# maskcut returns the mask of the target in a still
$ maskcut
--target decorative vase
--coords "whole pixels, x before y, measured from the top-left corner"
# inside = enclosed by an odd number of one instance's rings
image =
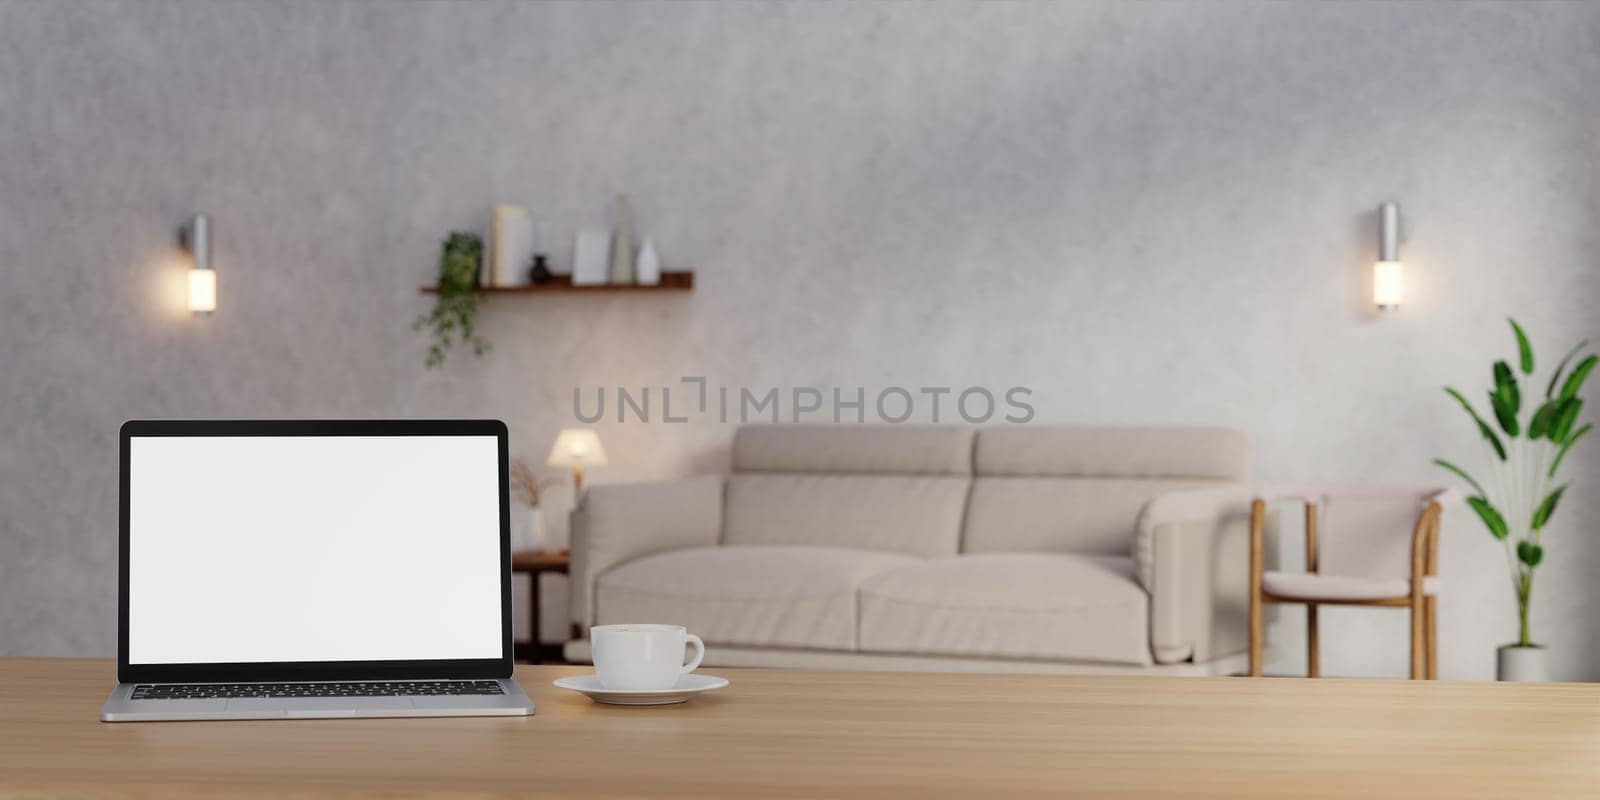
[[[1531,646],[1505,645],[1497,649],[1497,680],[1509,682],[1540,682],[1549,681],[1548,660],[1548,651],[1542,646]]]
[[[522,514],[517,522],[513,524],[511,547],[512,552],[541,552],[549,549],[548,533],[545,528],[541,507],[535,506],[521,506]]]
[[[626,285],[634,283],[635,256],[633,246],[632,217],[627,195],[618,194],[616,199],[615,222],[615,232],[610,255],[609,283],[617,285]]]
[[[526,510],[527,522],[529,533],[529,549],[536,552],[542,552],[549,549],[548,533],[545,527],[541,506],[534,506]]]
[[[498,287],[518,285],[521,268],[531,260],[534,248],[534,222],[530,211],[526,207],[511,205],[496,205],[492,216],[490,258],[491,285]]]
[[[654,286],[659,284],[661,272],[661,261],[652,239],[646,238],[639,252],[636,264],[636,280],[639,285]]]
[[[546,254],[538,253],[533,256],[529,277],[530,283],[538,286],[552,281],[553,275],[548,266],[548,258]]]

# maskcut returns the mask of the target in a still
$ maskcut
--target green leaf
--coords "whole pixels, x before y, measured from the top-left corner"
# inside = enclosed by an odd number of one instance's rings
[[[1493,448],[1501,461],[1505,461],[1507,457],[1506,450],[1496,434],[1477,413],[1466,399],[1456,389],[1449,387],[1445,387],[1445,391],[1452,396],[1473,419],[1476,423],[1480,432]]]
[[[1487,494],[1481,485],[1463,470],[1457,466],[1443,459],[1435,458],[1432,463],[1453,473],[1463,479],[1469,484],[1482,496]]]
[[[1510,437],[1517,437],[1519,430],[1519,426],[1514,408],[1509,403],[1504,394],[1500,392],[1488,392],[1491,407],[1496,418],[1500,424],[1502,430]]]
[[[1542,559],[1542,548],[1527,539],[1518,543],[1517,549],[1517,553],[1519,560],[1530,568],[1538,566]]]
[[[1546,496],[1534,513],[1531,522],[1531,528],[1535,531],[1542,529],[1555,509],[1566,487],[1566,485],[1559,487]]]
[[[1553,478],[1562,460],[1572,445],[1590,431],[1594,425],[1586,424],[1576,431],[1563,442],[1547,473],[1548,477]]]
[[[1513,318],[1507,317],[1514,334],[1518,345],[1521,371],[1526,375],[1531,375],[1534,369],[1534,358],[1531,346],[1528,339],[1520,325]]]
[[[1575,396],[1590,372],[1600,360],[1600,356],[1591,354],[1580,362],[1574,369],[1563,384],[1560,394],[1562,398],[1570,398]]]
[[[1550,425],[1548,434],[1552,442],[1564,442],[1569,434],[1583,405],[1581,398],[1570,397],[1563,401],[1560,411],[1556,415]]]
[[[1556,429],[1568,407],[1574,405],[1575,401],[1571,399],[1565,399],[1558,396],[1547,402],[1552,406],[1543,433],[1544,437],[1555,443],[1559,443],[1563,440],[1556,435]]]
[[[1497,361],[1494,365],[1495,394],[1500,395],[1513,415],[1520,410],[1520,395],[1518,385],[1509,365],[1504,361]]]
[[[1560,361],[1549,382],[1544,397],[1549,398],[1554,395],[1555,388],[1562,374],[1570,360],[1578,354],[1588,344],[1588,340],[1586,339],[1581,341],[1570,350]]]
[[[1530,421],[1527,433],[1530,440],[1536,440],[1543,437],[1548,431],[1550,423],[1558,408],[1560,401],[1556,400],[1547,400],[1539,406]]]
[[[1478,420],[1477,424],[1481,435],[1489,442],[1502,462],[1507,460],[1507,453],[1504,446],[1491,428],[1483,420]]]
[[[1505,540],[1509,533],[1507,525],[1503,517],[1485,497],[1479,496],[1466,497],[1466,502],[1480,517],[1493,537],[1498,540]]]

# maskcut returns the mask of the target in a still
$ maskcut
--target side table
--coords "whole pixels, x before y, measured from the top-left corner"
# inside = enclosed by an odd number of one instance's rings
[[[530,576],[529,628],[530,640],[526,642],[517,642],[514,646],[514,656],[517,661],[536,664],[543,663],[565,663],[561,653],[561,645],[544,645],[540,639],[540,595],[539,586],[540,576],[546,573],[568,574],[570,564],[570,552],[566,550],[554,551],[533,551],[513,552],[511,558],[511,569],[513,573],[524,573]]]

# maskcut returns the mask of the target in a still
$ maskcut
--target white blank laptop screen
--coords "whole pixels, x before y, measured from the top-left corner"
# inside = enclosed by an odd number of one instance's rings
[[[498,442],[495,436],[133,436],[129,443],[129,664],[251,662],[493,659],[502,656]]]

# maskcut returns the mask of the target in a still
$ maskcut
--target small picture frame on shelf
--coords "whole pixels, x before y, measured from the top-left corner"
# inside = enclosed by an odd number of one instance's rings
[[[607,283],[610,266],[611,233],[603,229],[592,228],[579,231],[576,237],[572,273],[572,286],[592,286],[603,285]]]

